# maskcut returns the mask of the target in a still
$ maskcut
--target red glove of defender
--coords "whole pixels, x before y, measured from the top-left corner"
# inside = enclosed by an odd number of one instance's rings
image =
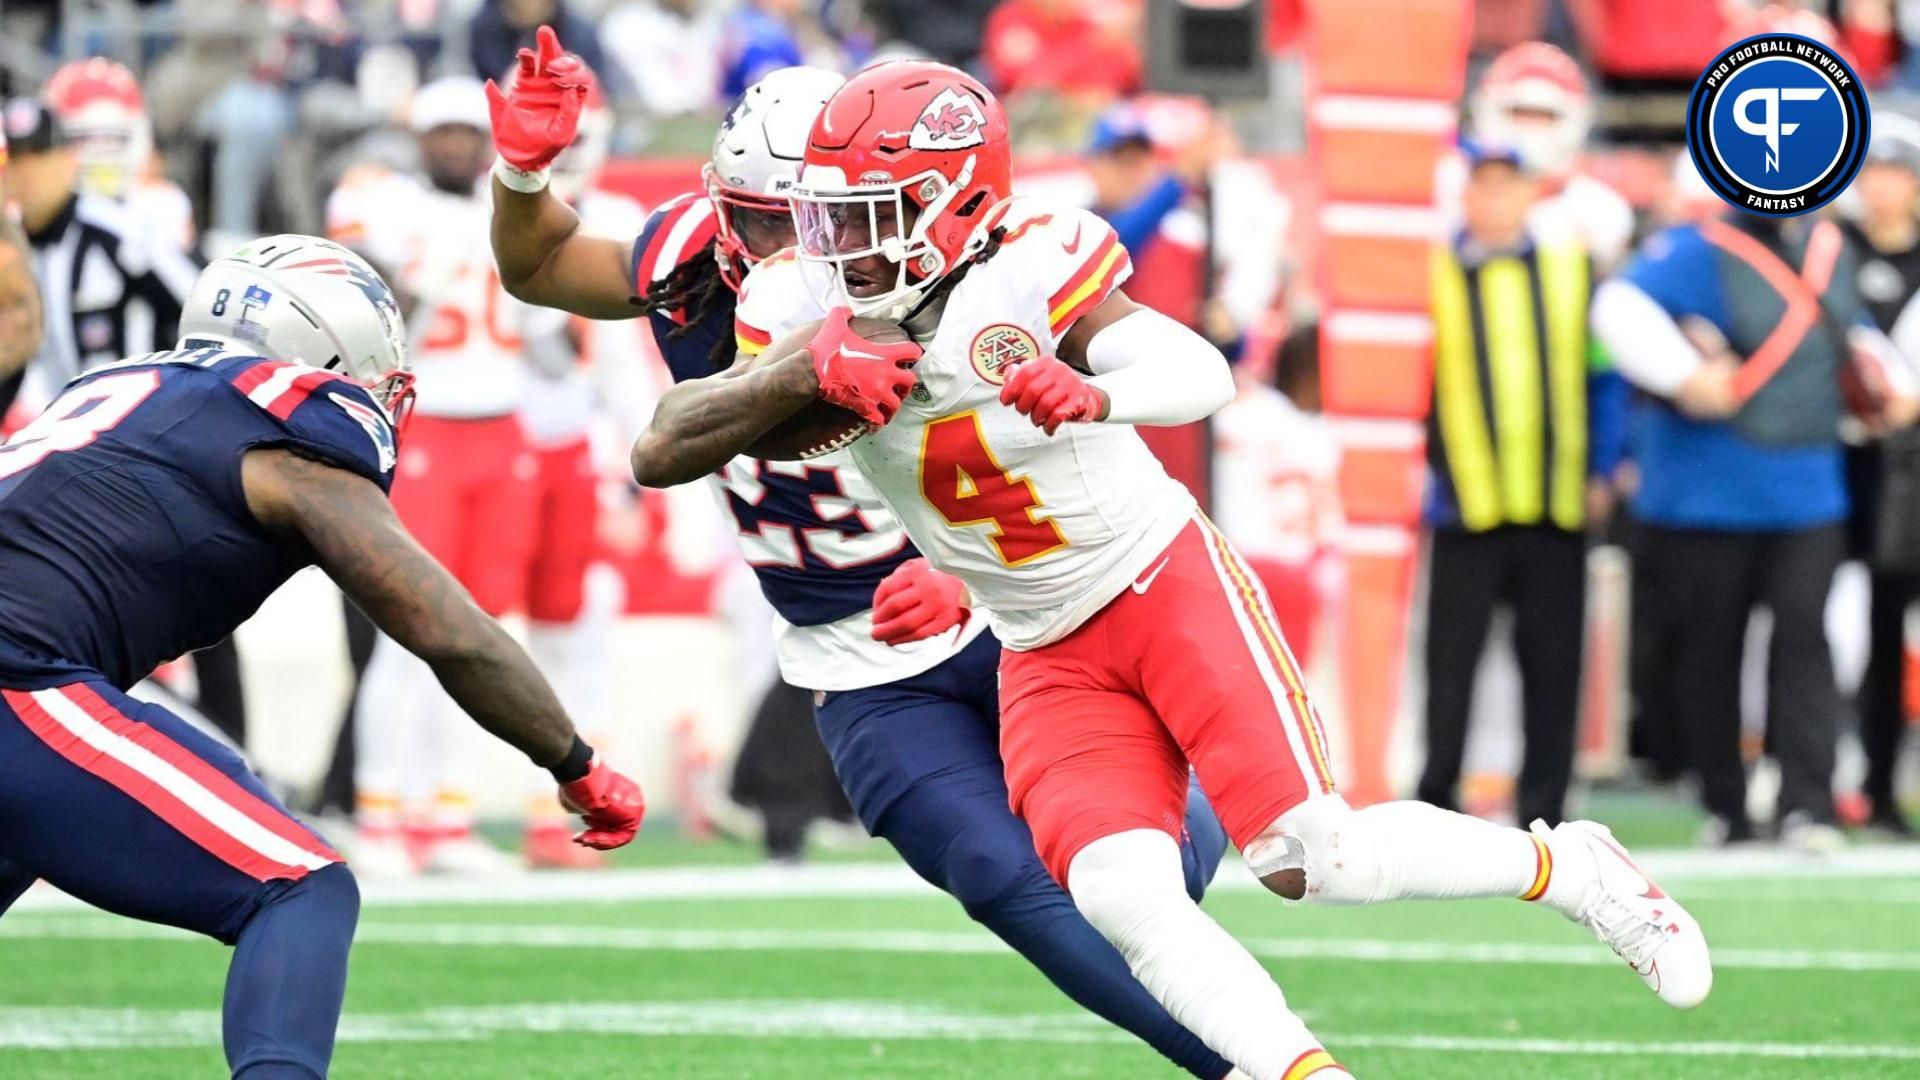
[[[859,415],[870,424],[883,427],[897,411],[917,380],[910,369],[923,353],[921,348],[910,341],[883,345],[866,340],[850,330],[851,310],[840,306],[829,311],[819,330],[807,345],[817,377],[820,398]]]
[[[575,141],[580,114],[593,78],[578,57],[564,53],[552,28],[544,25],[537,30],[537,52],[522,48],[518,54],[518,70],[510,93],[504,92],[490,79],[486,85],[494,143],[500,155],[511,165],[526,172],[539,172]]]
[[[1050,436],[1064,423],[1097,420],[1105,414],[1108,403],[1100,390],[1087,382],[1070,366],[1054,357],[1044,356],[1017,364],[1006,381],[999,396],[1000,402],[1014,407]]]
[[[959,578],[933,569],[925,558],[915,558],[900,565],[879,584],[874,597],[872,637],[884,643],[898,646],[932,637],[965,623],[970,615],[967,592]]]
[[[597,753],[592,758],[585,776],[560,786],[560,798],[565,807],[583,816],[586,829],[574,837],[575,843],[601,850],[609,850],[623,846],[632,840],[640,829],[645,810],[644,796],[636,782],[606,766]]]

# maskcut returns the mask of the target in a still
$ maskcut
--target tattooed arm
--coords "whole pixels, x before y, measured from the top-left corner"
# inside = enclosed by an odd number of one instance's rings
[[[32,268],[30,246],[22,229],[4,209],[0,207],[0,385],[23,369],[39,347],[43,331],[43,319],[40,290]]]
[[[744,355],[731,367],[715,375],[680,383],[661,397],[651,422],[632,448],[631,465],[635,480],[642,486],[664,488],[692,481],[717,470],[739,453],[752,453],[755,440],[819,396],[819,385],[809,352],[802,348],[774,362],[757,366]]]
[[[430,665],[448,694],[487,731],[523,752],[537,765],[550,768],[566,759],[575,742],[575,730],[550,686],[518,644],[473,602],[467,591],[404,530],[378,486],[361,476],[278,449],[250,451],[243,460],[242,479],[248,504],[261,525],[304,544],[351,600],[384,632]]]

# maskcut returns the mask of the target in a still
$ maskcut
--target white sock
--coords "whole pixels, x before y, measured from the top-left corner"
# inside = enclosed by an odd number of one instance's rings
[[[1302,1021],[1289,1010],[1282,991],[1257,961],[1188,897],[1183,886],[1180,851],[1171,837],[1161,831],[1144,829],[1113,834],[1090,843],[1073,858],[1068,871],[1068,889],[1082,913],[1123,954],[1136,978],[1170,1014],[1214,1051],[1258,1080],[1298,1080],[1323,1069],[1311,1055],[1325,1053]]]
[[[1338,794],[1314,798],[1283,815],[1246,849],[1246,859],[1258,875],[1305,859],[1308,901],[1341,904],[1368,904],[1403,899],[1536,898],[1543,889],[1551,863],[1544,844],[1526,832],[1414,801],[1383,803],[1354,811]]]
[[[432,696],[440,693],[430,668],[384,634],[378,635],[355,701],[355,783],[358,794],[356,815],[363,829],[388,832],[399,827],[401,811],[407,799],[417,794],[419,779],[415,774],[425,727],[433,723]]]

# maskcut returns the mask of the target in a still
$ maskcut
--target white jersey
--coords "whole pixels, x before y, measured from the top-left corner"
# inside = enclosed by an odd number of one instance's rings
[[[795,570],[818,575],[815,589],[830,605],[841,592],[857,592],[859,597],[841,608],[863,605],[859,610],[830,622],[798,626],[777,613],[773,617],[774,646],[781,676],[787,684],[811,690],[834,692],[885,685],[929,671],[962,650],[988,628],[985,620],[976,616],[961,628],[898,648],[872,638],[871,577],[857,573],[857,567],[883,565],[909,550],[907,534],[843,449],[805,461],[762,461],[741,455],[708,480],[726,518],[735,525],[737,546],[746,562],[757,570]],[[734,501],[771,510],[784,501],[787,485],[800,480],[812,494],[807,512],[825,521],[858,520],[865,528],[855,534],[783,524],[770,516],[751,527],[737,514]],[[832,572],[808,564],[846,568],[837,579]]]
[[[601,398],[593,367],[606,358],[615,363],[638,363],[638,339],[645,326],[642,320],[604,321],[582,319],[554,308],[534,308],[528,311],[524,325],[532,371],[520,401],[520,418],[530,440],[538,447],[566,446],[587,438],[599,411]],[[583,234],[624,240],[637,234],[646,216],[639,204],[624,196],[591,188],[581,195],[577,208]]]
[[[328,236],[366,255],[397,289],[411,295],[417,304],[408,316],[410,362],[417,379],[417,410],[423,415],[459,418],[495,417],[515,413],[522,403],[527,377],[523,354],[529,307],[506,293],[499,280],[490,245],[491,201],[483,185],[472,195],[448,194],[407,175],[372,167],[350,171],[327,201]]]
[[[191,251],[196,248],[198,238],[190,199],[180,186],[162,177],[137,179],[126,193],[125,200],[133,214],[158,235],[175,237],[182,248]],[[217,257],[225,253],[207,253]]]
[[[1337,438],[1324,417],[1304,412],[1274,387],[1261,384],[1244,387],[1232,402],[1214,416],[1214,513],[1221,530],[1241,554],[1296,566],[1306,566],[1338,543],[1341,513],[1337,491],[1340,450]]]
[[[998,398],[1009,364],[1054,352],[1072,323],[1104,301],[1132,271],[1127,254],[1106,222],[1084,210],[1017,197],[997,212],[1007,237],[998,255],[971,268],[947,296],[940,323],[915,369],[919,382],[892,423],[852,445],[850,456],[933,566],[963,578],[1004,645],[1017,651],[1036,648],[1065,637],[1129,586],[1192,520],[1196,506],[1188,490],[1171,478],[1129,425],[1070,423],[1050,437]],[[806,277],[829,272],[816,264],[776,260],[751,274],[737,314],[745,329],[775,336],[824,314]]]

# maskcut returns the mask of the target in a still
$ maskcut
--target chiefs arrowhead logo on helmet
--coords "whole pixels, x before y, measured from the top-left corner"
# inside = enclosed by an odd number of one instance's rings
[[[977,102],[972,98],[950,87],[934,97],[919,115],[909,134],[909,146],[916,149],[942,151],[964,149],[984,144],[986,119]]]

